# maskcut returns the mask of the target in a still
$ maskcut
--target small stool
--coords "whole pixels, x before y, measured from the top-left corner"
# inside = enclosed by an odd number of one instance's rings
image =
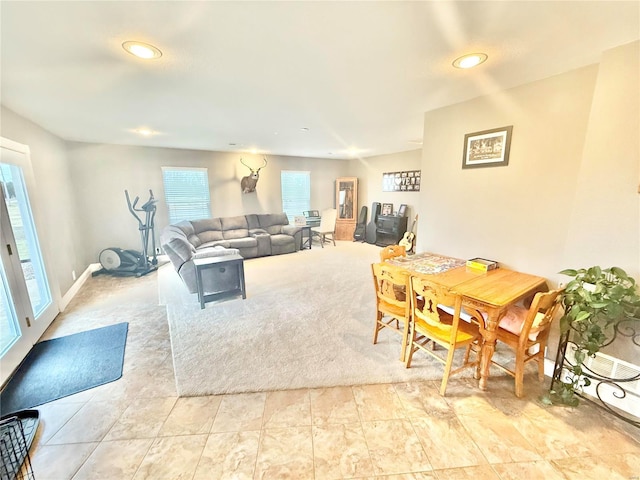
[[[246,295],[244,274],[243,257],[236,254],[201,258],[193,260],[196,270],[196,278],[198,293],[198,298],[201,309],[205,309],[205,303],[222,298],[235,296],[241,294],[243,299],[246,299]],[[202,277],[205,270],[212,270],[211,274],[215,290],[205,295]]]

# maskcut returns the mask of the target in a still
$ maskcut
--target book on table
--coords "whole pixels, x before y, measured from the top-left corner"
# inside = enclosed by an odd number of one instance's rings
[[[473,269],[486,272],[490,270],[496,269],[498,266],[497,262],[495,261],[482,258],[474,258],[466,261],[466,266]]]

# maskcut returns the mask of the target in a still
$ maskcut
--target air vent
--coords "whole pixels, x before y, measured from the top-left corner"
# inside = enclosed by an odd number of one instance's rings
[[[601,377],[619,380],[615,382],[620,388],[614,386],[607,383],[602,383],[594,382],[589,386],[584,388],[584,393],[592,397],[598,398],[598,394],[602,401],[640,418],[640,380],[636,380],[628,382],[621,382],[620,379],[628,379],[635,378],[640,376],[640,366],[636,365],[600,352],[598,352],[595,357],[588,357],[585,361],[583,365]],[[569,346],[566,352],[566,358],[570,363],[574,363],[575,358],[573,349]],[[623,398],[621,388],[622,388],[628,393]]]

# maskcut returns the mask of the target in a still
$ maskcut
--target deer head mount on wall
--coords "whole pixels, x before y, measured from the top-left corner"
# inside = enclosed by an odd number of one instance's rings
[[[260,167],[255,170],[245,163],[243,161],[241,157],[240,161],[243,165],[250,169],[251,174],[246,176],[241,179],[241,188],[243,193],[250,193],[255,191],[256,186],[259,179],[259,173],[262,168],[266,167],[267,163],[266,157],[263,157],[264,164]]]

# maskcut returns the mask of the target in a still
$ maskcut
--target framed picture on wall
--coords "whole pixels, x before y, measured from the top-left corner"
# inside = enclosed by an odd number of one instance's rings
[[[383,203],[382,205],[382,209],[381,214],[384,215],[392,215],[393,211],[393,204],[391,203]]]
[[[462,169],[498,166],[507,166],[509,161],[509,155],[513,125],[499,128],[477,132],[465,135]]]
[[[414,191],[420,191],[420,186],[421,170],[414,170],[412,171],[388,172],[383,173],[383,179],[382,188],[383,192]]]

